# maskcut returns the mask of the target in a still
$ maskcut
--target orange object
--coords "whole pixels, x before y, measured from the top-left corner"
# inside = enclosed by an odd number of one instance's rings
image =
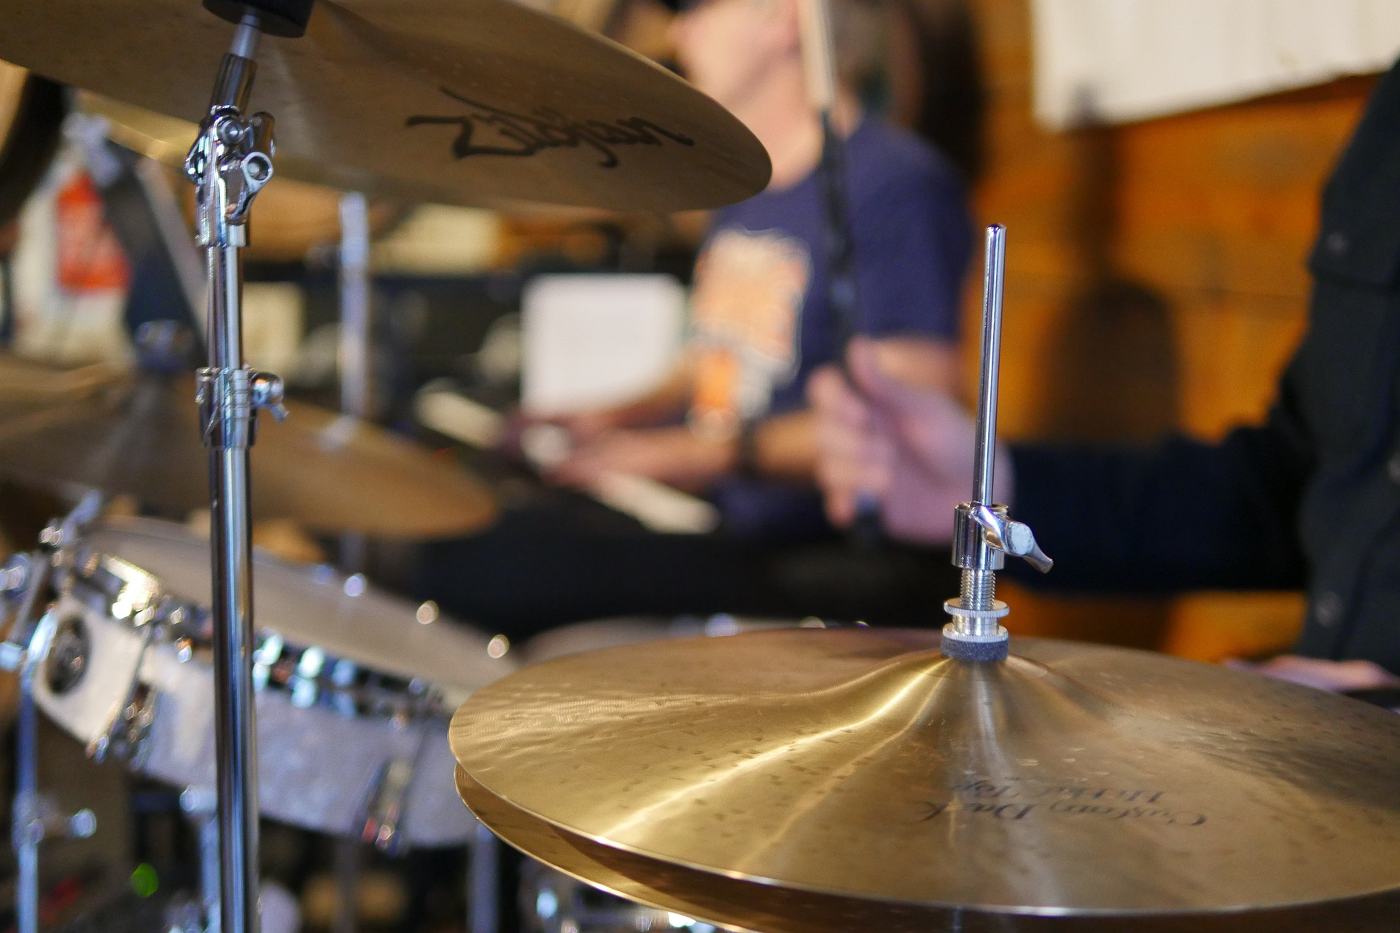
[[[124,290],[130,281],[129,264],[111,228],[105,220],[101,198],[86,172],[76,172],[61,188],[56,199],[57,248],[56,253],[57,282],[61,289],[74,292],[90,292]]]

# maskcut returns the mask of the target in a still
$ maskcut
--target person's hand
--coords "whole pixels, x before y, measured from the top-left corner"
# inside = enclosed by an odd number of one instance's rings
[[[678,488],[690,490],[703,488],[736,467],[736,444],[731,440],[701,438],[685,426],[642,430],[614,430],[578,447],[552,471],[551,478],[561,483],[583,487],[594,486],[602,475],[618,473],[649,478]]]
[[[1281,655],[1262,662],[1250,662],[1238,659],[1226,659],[1225,665],[1237,670],[1249,671],[1273,678],[1333,692],[1344,692],[1388,688],[1400,688],[1400,678],[1373,662],[1361,660],[1335,661],[1291,655]]]
[[[496,446],[498,452],[517,460],[528,460],[527,439],[531,430],[544,427],[556,429],[563,434],[558,446],[573,447],[590,443],[618,426],[615,409],[601,408],[581,412],[562,414],[534,413],[517,408],[505,417]]]
[[[878,348],[865,338],[853,339],[847,361],[854,387],[837,367],[829,365],[816,373],[809,384],[809,397],[817,414],[818,479],[824,493],[828,515],[836,525],[847,526],[854,520],[862,498],[872,498],[880,504],[883,526],[894,538],[930,543],[946,543],[951,537],[954,506],[971,498],[976,423],[953,398],[944,392],[910,387],[892,380],[879,369]],[[1010,459],[998,452],[996,488],[1010,489]]]

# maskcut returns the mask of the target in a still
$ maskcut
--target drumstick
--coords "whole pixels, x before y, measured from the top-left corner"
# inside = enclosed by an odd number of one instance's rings
[[[645,477],[619,473],[606,473],[584,491],[594,499],[637,520],[651,530],[663,533],[707,533],[718,527],[718,513],[710,503]],[[464,397],[454,390],[428,384],[415,397],[415,416],[424,426],[467,445],[482,449],[494,449],[504,437],[505,419],[498,411]],[[535,468],[548,467],[567,451],[568,437],[547,433],[525,453]]]
[[[828,302],[836,336],[836,360],[848,383],[856,392],[860,391],[847,366],[847,349],[851,339],[859,330],[860,307],[849,203],[845,186],[845,158],[844,145],[835,123],[837,84],[829,0],[807,0],[800,4],[804,64],[811,103],[818,114],[822,132],[820,171],[824,186],[829,267],[828,272]],[[872,493],[862,492],[857,494],[855,515],[851,528],[852,538],[863,547],[874,547],[882,536],[880,503]]]

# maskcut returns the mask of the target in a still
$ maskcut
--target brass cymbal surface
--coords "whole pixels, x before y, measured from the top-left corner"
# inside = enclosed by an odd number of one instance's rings
[[[437,536],[476,530],[494,517],[493,496],[460,467],[438,461],[418,446],[363,421],[306,404],[288,402],[289,419],[279,424],[266,414],[259,419],[253,461],[251,501],[255,518],[290,518],[316,530],[395,536]],[[25,400],[0,421],[0,475],[41,486],[97,489],[109,495],[126,494],[153,505],[189,510],[208,507],[207,450],[201,445],[193,379],[111,373],[94,367],[88,371],[107,373],[104,379],[45,377],[56,388],[44,402]],[[6,396],[6,382],[0,379],[0,396]]]
[[[277,121],[277,171],[336,187],[421,200],[488,206],[508,200],[593,207],[662,211],[716,206],[747,198],[767,185],[768,156],[756,138],[721,106],[657,65],[601,37],[509,0],[318,0],[303,38],[261,37],[250,108],[271,112]],[[0,56],[55,79],[196,124],[205,116],[216,70],[232,39],[233,27],[189,0],[3,0]]]
[[[810,893],[976,915],[1137,917],[1260,911],[1390,895],[1400,889],[1400,798],[1400,717],[1348,699],[1224,669],[1127,649],[1018,638],[1008,661],[981,666],[942,657],[936,632],[802,629],[630,646],[567,657],[522,670],[474,695],[455,716],[450,740],[459,763],[486,792],[517,811],[596,844],[704,873]]]
[[[568,832],[513,807],[483,789],[459,766],[455,774],[460,798],[483,824],[523,854],[609,893],[653,907],[718,924],[741,933],[841,933],[874,929],[884,933],[929,933],[934,930],[956,930],[960,933],[1101,933],[1124,933],[1123,917],[1086,915],[1069,916],[991,915],[827,895],[735,879],[722,874],[698,871],[607,846]],[[1238,914],[1234,913],[1134,916],[1130,922],[1133,933],[1315,933],[1320,929],[1389,932],[1400,909],[1400,894],[1347,902]]]

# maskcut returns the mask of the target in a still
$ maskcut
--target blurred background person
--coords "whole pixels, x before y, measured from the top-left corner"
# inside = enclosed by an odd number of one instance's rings
[[[551,474],[557,483],[589,488],[608,474],[635,475],[704,494],[718,507],[722,528],[710,536],[654,535],[627,523],[571,520],[554,508],[517,510],[484,535],[431,548],[423,592],[452,612],[515,630],[607,614],[722,610],[790,615],[833,611],[829,591],[775,582],[769,558],[791,545],[832,539],[813,482],[815,432],[803,393],[812,370],[839,357],[842,326],[829,306],[829,236],[821,177],[822,135],[804,76],[799,0],[707,0],[683,5],[670,34],[684,75],[746,123],[769,151],[774,169],[769,189],[748,201],[716,212],[696,263],[691,301],[691,335],[681,366],[654,391],[623,404],[559,417],[533,412],[527,420],[551,422],[567,430],[572,449]],[[887,9],[855,0],[833,4],[840,85],[834,119],[845,143],[858,318],[850,328],[868,337],[884,365],[911,384],[948,390],[957,382],[956,342],[972,226],[966,194],[978,147],[969,141],[959,148],[962,166],[918,136],[869,111],[859,91],[875,86],[889,38]]]

